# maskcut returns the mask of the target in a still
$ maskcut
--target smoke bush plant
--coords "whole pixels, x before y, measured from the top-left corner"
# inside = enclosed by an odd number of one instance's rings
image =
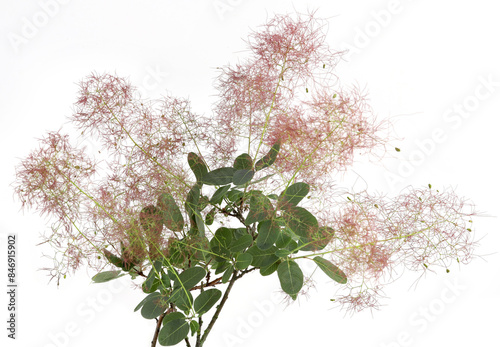
[[[144,318],[157,321],[151,345],[204,345],[236,281],[254,271],[264,276],[276,275],[284,293],[293,300],[306,291],[301,264],[312,262],[337,284],[337,302],[352,311],[377,307],[384,284],[388,283],[395,268],[400,266],[424,272],[442,265],[447,270],[451,262],[467,263],[471,259],[474,243],[470,226],[473,206],[450,191],[438,191],[429,186],[422,189],[407,189],[405,193],[393,199],[362,192],[340,194],[334,187],[332,175],[346,169],[353,161],[354,152],[369,152],[387,142],[379,133],[387,124],[376,121],[359,90],[338,88],[333,70],[342,53],[330,51],[325,42],[324,23],[311,15],[285,16],[277,16],[249,37],[250,58],[235,66],[222,68],[216,84],[220,97],[210,118],[193,113],[187,100],[170,96],[159,101],[142,100],[133,87],[123,78],[107,74],[93,74],[82,81],[71,122],[83,133],[93,134],[102,144],[108,159],[99,162],[86,154],[85,149],[72,147],[68,136],[52,131],[40,140],[40,146],[18,165],[15,189],[24,207],[34,208],[55,218],[50,231],[42,237],[55,249],[54,264],[49,276],[58,280],[82,266],[96,270],[93,282],[104,282],[126,275],[140,282],[146,296],[135,308]]]

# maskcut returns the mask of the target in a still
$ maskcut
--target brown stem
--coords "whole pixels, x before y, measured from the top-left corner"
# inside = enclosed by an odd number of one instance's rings
[[[220,303],[217,307],[217,309],[213,316],[202,337],[199,344],[196,345],[196,347],[202,347],[203,344],[207,338],[213,326],[218,318],[221,311],[224,305],[228,298],[230,292],[234,284],[234,283],[238,278],[237,274],[237,270],[236,269],[233,273],[232,277],[226,290]]]
[[[202,325],[203,323],[201,315],[200,314],[198,322],[199,324],[199,329],[197,333],[196,342],[196,347],[200,346],[201,330]]]
[[[214,281],[209,282],[206,284],[198,286],[196,286],[190,289],[190,291],[191,291],[207,287],[212,286],[214,286],[221,283],[221,281],[222,277],[220,277],[213,280]]]
[[[157,320],[157,323],[154,336],[151,345],[151,347],[155,347],[158,337],[161,325],[164,317],[169,311],[168,310],[161,314],[160,316]]]
[[[254,267],[249,269],[247,269],[239,272],[241,273],[237,276],[236,275],[236,279],[238,279],[242,277],[244,275],[248,273],[257,269],[258,268]]]
[[[186,343],[186,347],[191,347],[190,343],[188,338],[187,337],[184,339]]]

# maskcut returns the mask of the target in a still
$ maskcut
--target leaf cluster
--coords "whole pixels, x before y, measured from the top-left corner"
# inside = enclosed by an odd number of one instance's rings
[[[334,230],[326,226],[319,226],[317,218],[305,208],[297,205],[309,194],[309,185],[301,182],[290,184],[279,194],[266,194],[262,191],[251,189],[255,173],[272,165],[278,156],[280,145],[277,141],[268,153],[255,162],[246,152],[235,159],[232,167],[223,167],[209,171],[202,158],[193,152],[188,154],[188,163],[197,181],[187,193],[184,205],[189,221],[185,223],[182,212],[173,197],[167,193],[162,193],[158,198],[156,206],[152,205],[143,208],[139,217],[144,244],[148,246],[149,273],[145,277],[142,288],[146,296],[135,308],[146,319],[162,320],[157,342],[166,346],[175,345],[196,333],[200,347],[211,328],[211,323],[202,337],[202,316],[211,310],[223,296],[221,290],[212,287],[229,283],[229,289],[235,281],[247,273],[256,270],[263,276],[277,274],[282,290],[295,300],[303,286],[304,275],[296,259],[300,252],[318,251],[324,249],[334,236]],[[338,267],[320,256],[300,256],[314,261],[323,272],[338,283],[345,284],[348,278]],[[126,265],[121,258],[104,249],[104,254],[111,264],[125,271],[137,271],[138,262]],[[213,233],[210,229],[219,215],[234,219],[241,225],[237,227],[220,226]],[[180,236],[169,241],[166,249],[159,249],[161,233],[163,226]],[[94,276],[94,282],[104,282],[123,276],[119,271],[105,271]],[[210,197],[203,196],[204,186],[212,186],[216,189]],[[214,323],[223,302],[223,298],[212,319]],[[194,290],[201,290],[197,296],[193,296]],[[213,275],[220,276],[211,281]]]

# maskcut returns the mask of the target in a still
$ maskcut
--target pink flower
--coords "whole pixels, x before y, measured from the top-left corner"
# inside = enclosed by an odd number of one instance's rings
[[[336,231],[334,240],[330,246],[332,262],[340,267],[347,275],[349,279],[348,285],[345,289],[350,294],[340,296],[338,302],[344,304],[350,310],[358,310],[368,307],[376,308],[384,285],[391,282],[392,274],[402,266],[417,272],[434,271],[438,267],[448,268],[453,262],[466,263],[470,261],[475,244],[471,230],[471,217],[475,215],[474,206],[450,191],[441,192],[429,189],[409,189],[408,191],[392,200],[363,193],[357,194],[345,202],[331,226]]]

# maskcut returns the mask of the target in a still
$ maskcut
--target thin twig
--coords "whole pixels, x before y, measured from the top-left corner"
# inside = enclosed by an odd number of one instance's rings
[[[164,317],[169,311],[169,309],[162,314],[160,316],[158,320],[157,318],[157,323],[154,336],[151,345],[151,347],[155,347],[158,337],[161,325]]]
[[[201,289],[203,285],[203,287],[207,287],[214,286],[221,283],[221,281],[222,277],[220,277],[213,280],[214,281],[209,282],[206,284],[198,286],[196,286],[190,289],[190,291],[197,290],[197,289]]]
[[[228,298],[230,292],[234,284],[238,277],[237,274],[238,271],[236,269],[233,273],[232,277],[226,290],[220,303],[217,307],[217,309],[213,316],[202,337],[200,341],[200,344],[195,347],[202,347],[203,344],[207,338],[221,311],[224,305]]]
[[[196,343],[196,347],[202,346],[200,345],[201,333],[201,328],[203,323],[201,314],[199,317],[198,324],[199,322],[199,328],[197,332]]]

